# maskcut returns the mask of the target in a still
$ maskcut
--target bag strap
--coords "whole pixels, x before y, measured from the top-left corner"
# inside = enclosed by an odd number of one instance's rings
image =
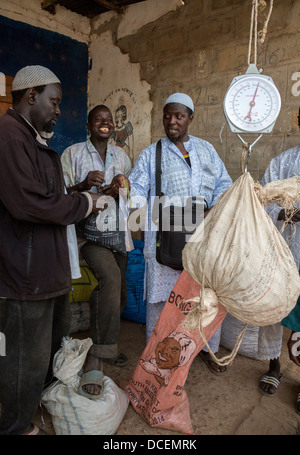
[[[156,196],[160,197],[161,195],[161,172],[162,174],[161,167],[161,140],[159,140],[156,145],[156,172],[155,176],[156,188]],[[162,204],[160,203],[158,208],[159,208],[158,218],[159,222],[158,226],[159,228],[159,232],[163,231],[162,230]]]
[[[156,145],[156,196],[161,196],[161,140],[159,140]]]

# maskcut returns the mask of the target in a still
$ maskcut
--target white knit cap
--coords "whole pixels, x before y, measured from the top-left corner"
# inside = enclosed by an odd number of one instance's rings
[[[16,75],[12,83],[12,91],[16,91],[30,88],[55,83],[60,83],[60,81],[52,71],[45,67],[37,65],[33,65],[31,66],[27,66],[19,70]]]
[[[170,95],[165,102],[164,106],[170,103],[179,103],[184,105],[192,110],[193,113],[194,111],[194,105],[192,99],[187,95],[183,93],[175,93],[171,95]]]

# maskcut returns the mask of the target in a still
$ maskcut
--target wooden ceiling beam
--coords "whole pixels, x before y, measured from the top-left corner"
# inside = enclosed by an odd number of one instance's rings
[[[121,8],[113,4],[106,0],[93,0],[100,5],[105,7],[109,9],[110,10],[116,11],[118,13],[123,13],[124,9],[125,8]]]

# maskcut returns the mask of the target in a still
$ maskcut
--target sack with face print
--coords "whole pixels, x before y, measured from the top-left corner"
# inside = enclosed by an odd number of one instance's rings
[[[189,370],[194,359],[204,346],[204,342],[200,336],[198,330],[189,331],[184,327],[184,323],[195,303],[189,298],[200,292],[201,287],[183,271],[173,289],[167,301],[149,340],[131,378],[124,389],[136,412],[153,427],[163,428],[188,434],[193,434],[188,397],[184,389]],[[206,314],[204,325],[205,337],[209,340],[221,325],[226,313],[223,307],[215,300],[211,302],[210,309]]]

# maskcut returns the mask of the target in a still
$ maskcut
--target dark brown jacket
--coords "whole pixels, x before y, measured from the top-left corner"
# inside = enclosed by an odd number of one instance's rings
[[[64,183],[59,154],[52,149],[39,143],[36,139],[36,134],[33,128],[13,109],[9,109],[7,113],[0,118],[0,296],[20,300],[29,300],[33,301],[51,298],[68,292],[71,287],[71,278],[66,229],[66,225],[75,223],[84,218],[88,210],[88,198],[83,194],[68,195],[64,194]]]

